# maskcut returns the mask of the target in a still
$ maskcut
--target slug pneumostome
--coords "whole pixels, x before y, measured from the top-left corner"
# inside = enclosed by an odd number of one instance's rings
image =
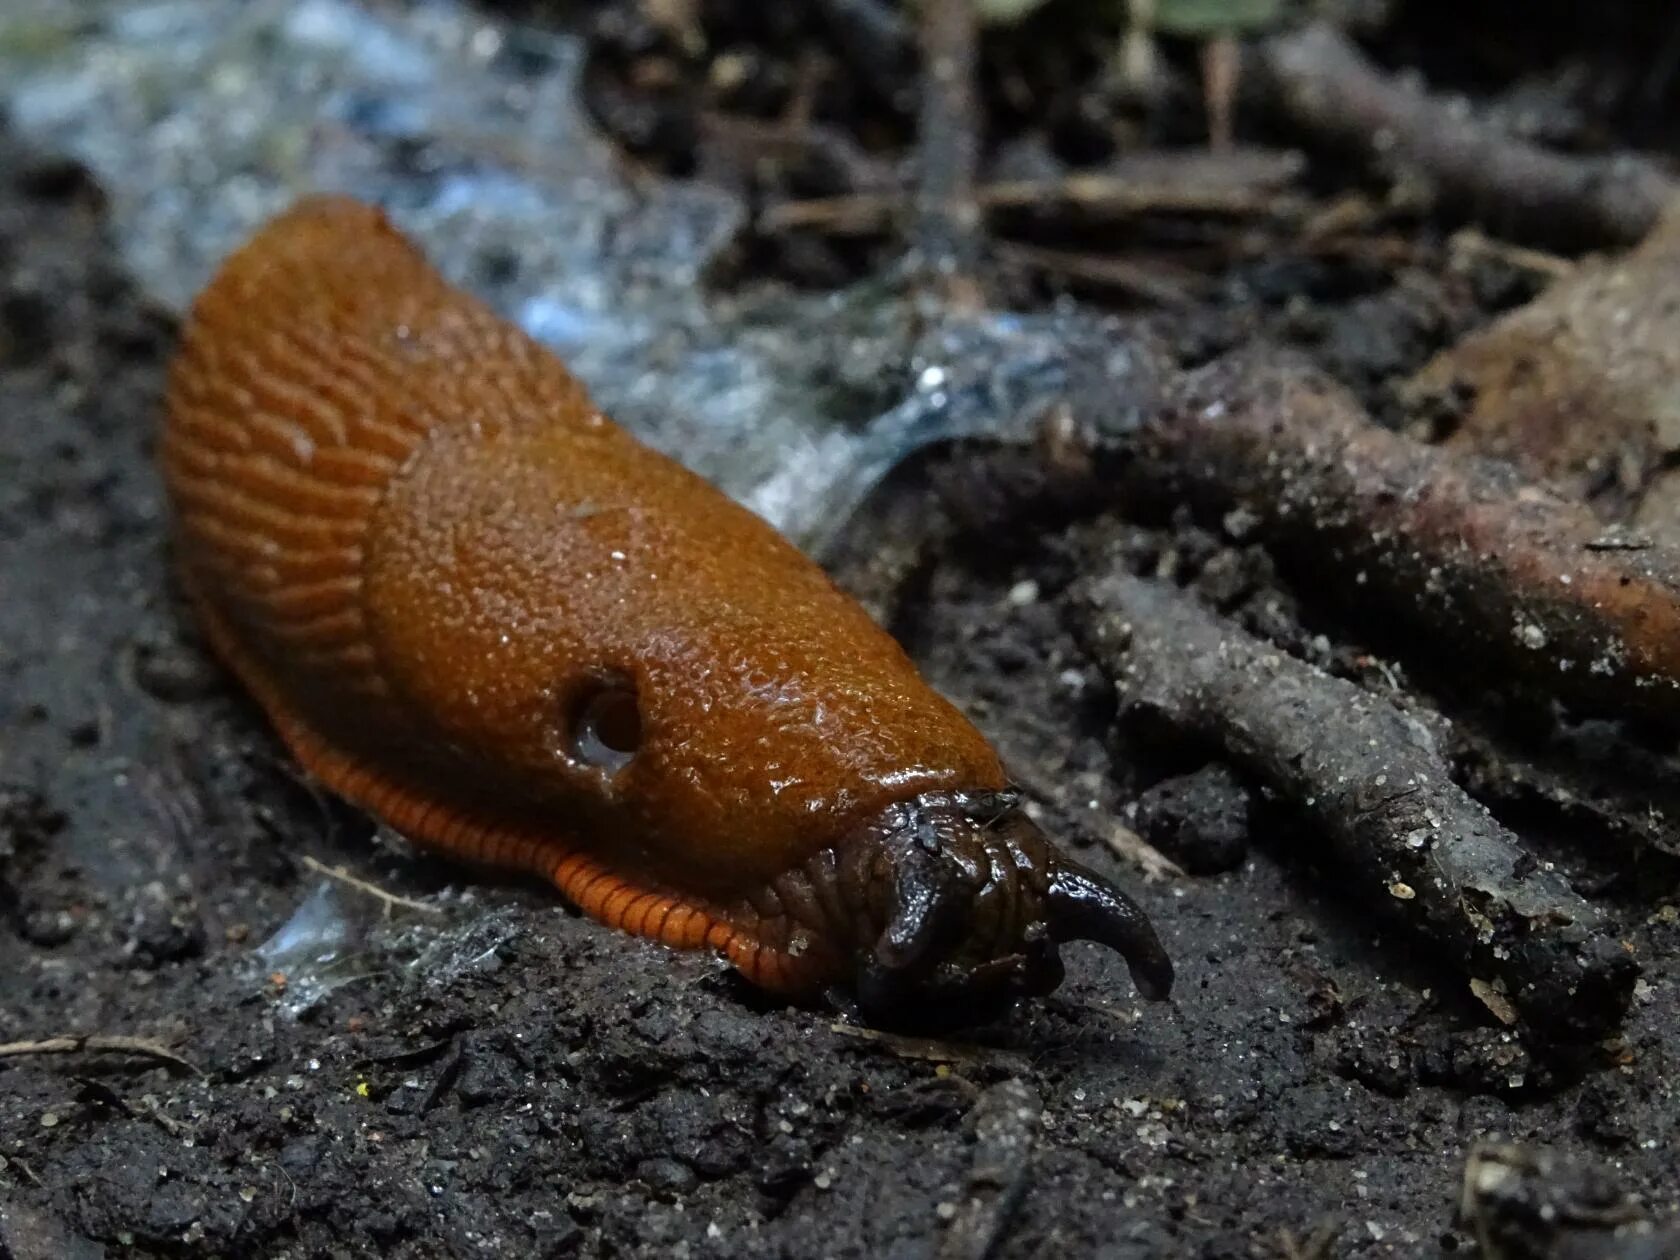
[[[426,847],[491,866],[538,873],[598,921],[678,947],[717,949],[754,984],[795,997],[849,984],[866,1016],[883,1021],[949,1012],[962,1019],[1060,983],[1059,941],[1090,938],[1123,952],[1141,993],[1165,997],[1173,968],[1142,912],[1119,891],[1058,852],[1023,812],[988,741],[924,681],[898,645],[814,563],[759,518],[604,418],[556,357],[480,303],[449,286],[378,210],[338,197],[303,200],[235,254],[194,304],[171,376],[163,457],[185,587],[213,648],[252,693],[303,765],[330,788]]]

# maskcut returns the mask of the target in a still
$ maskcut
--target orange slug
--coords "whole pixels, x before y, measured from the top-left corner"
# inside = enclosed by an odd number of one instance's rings
[[[1140,993],[1165,998],[1173,968],[1143,913],[1119,891],[1057,851],[1024,812],[992,747],[955,707],[928,687],[900,647],[814,563],[755,515],[607,420],[553,354],[441,277],[378,210],[340,197],[313,197],[277,218],[230,258],[193,306],[170,378],[162,455],[184,587],[212,648],[253,695],[303,766],[331,789],[426,847],[486,866],[537,873],[597,921],[677,947],[718,950],[756,986],[797,999],[850,990],[867,1019],[971,1018],[1060,984],[1059,941],[1094,939],[1124,953]]]

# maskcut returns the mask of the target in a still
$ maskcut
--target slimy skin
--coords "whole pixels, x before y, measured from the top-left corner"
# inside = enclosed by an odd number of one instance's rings
[[[1123,951],[1143,992],[1165,997],[1172,968],[1143,915],[1122,894],[1055,851],[1021,810],[993,748],[854,601],[768,524],[606,419],[555,356],[477,301],[449,286],[377,210],[341,198],[309,198],[272,222],[231,258],[194,304],[171,375],[162,454],[184,587],[212,647],[257,700],[297,758],[327,786],[423,845],[472,862],[544,876],[592,918],[675,947],[720,950],[750,982],[795,998],[848,987],[880,1023],[939,1009],[965,1020],[1060,982],[1056,941],[1090,937]]]

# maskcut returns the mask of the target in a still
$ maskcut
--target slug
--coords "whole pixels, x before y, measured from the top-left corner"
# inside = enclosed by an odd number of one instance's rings
[[[901,648],[812,561],[758,517],[609,421],[558,359],[486,306],[450,286],[379,210],[341,197],[310,197],[272,221],[231,257],[193,304],[169,378],[162,458],[183,588],[212,649],[251,694],[301,764],[329,788],[423,846],[487,867],[538,874],[595,920],[678,948],[720,951],[749,982],[794,1000],[834,993],[875,1023],[973,1019],[1061,983],[1058,943],[1085,938],[1121,951],[1142,994],[1165,999],[1173,967],[1144,914],[1120,891],[1055,849],[1028,816],[987,739],[924,681]]]

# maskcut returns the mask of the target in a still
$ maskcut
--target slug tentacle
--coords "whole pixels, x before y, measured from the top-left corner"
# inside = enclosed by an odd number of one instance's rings
[[[873,1018],[972,1017],[1060,982],[1059,941],[1093,939],[1125,953],[1141,992],[1164,997],[1172,971],[1142,913],[1118,891],[1059,854],[1023,813],[991,744],[926,682],[899,646],[814,563],[755,515],[601,416],[578,381],[544,347],[445,280],[378,210],[340,198],[310,198],[275,220],[230,258],[193,307],[172,369],[162,455],[185,587],[209,639],[312,774],[420,843],[465,859],[545,876],[592,918],[678,948],[719,950],[755,985],[798,997],[850,982]]]
[[[775,883],[783,922],[756,922],[754,932],[783,941],[804,932],[842,945],[853,960],[856,993],[864,1013],[876,1023],[936,1026],[986,1017],[1022,997],[1048,993],[1060,983],[1063,973],[1058,944],[1088,939],[1122,953],[1140,994],[1155,1001],[1169,997],[1174,976],[1170,960],[1142,911],[1115,886],[1056,851],[1025,813],[1013,791],[928,793],[890,806],[831,850],[825,851]]]
[[[1121,953],[1127,960],[1131,975],[1140,993],[1151,1000],[1165,1000],[1170,994],[1174,977],[1172,964],[1143,911],[1118,889],[1068,858],[1054,858],[1048,891],[1046,920],[1055,941],[1086,940],[1103,944]]]

